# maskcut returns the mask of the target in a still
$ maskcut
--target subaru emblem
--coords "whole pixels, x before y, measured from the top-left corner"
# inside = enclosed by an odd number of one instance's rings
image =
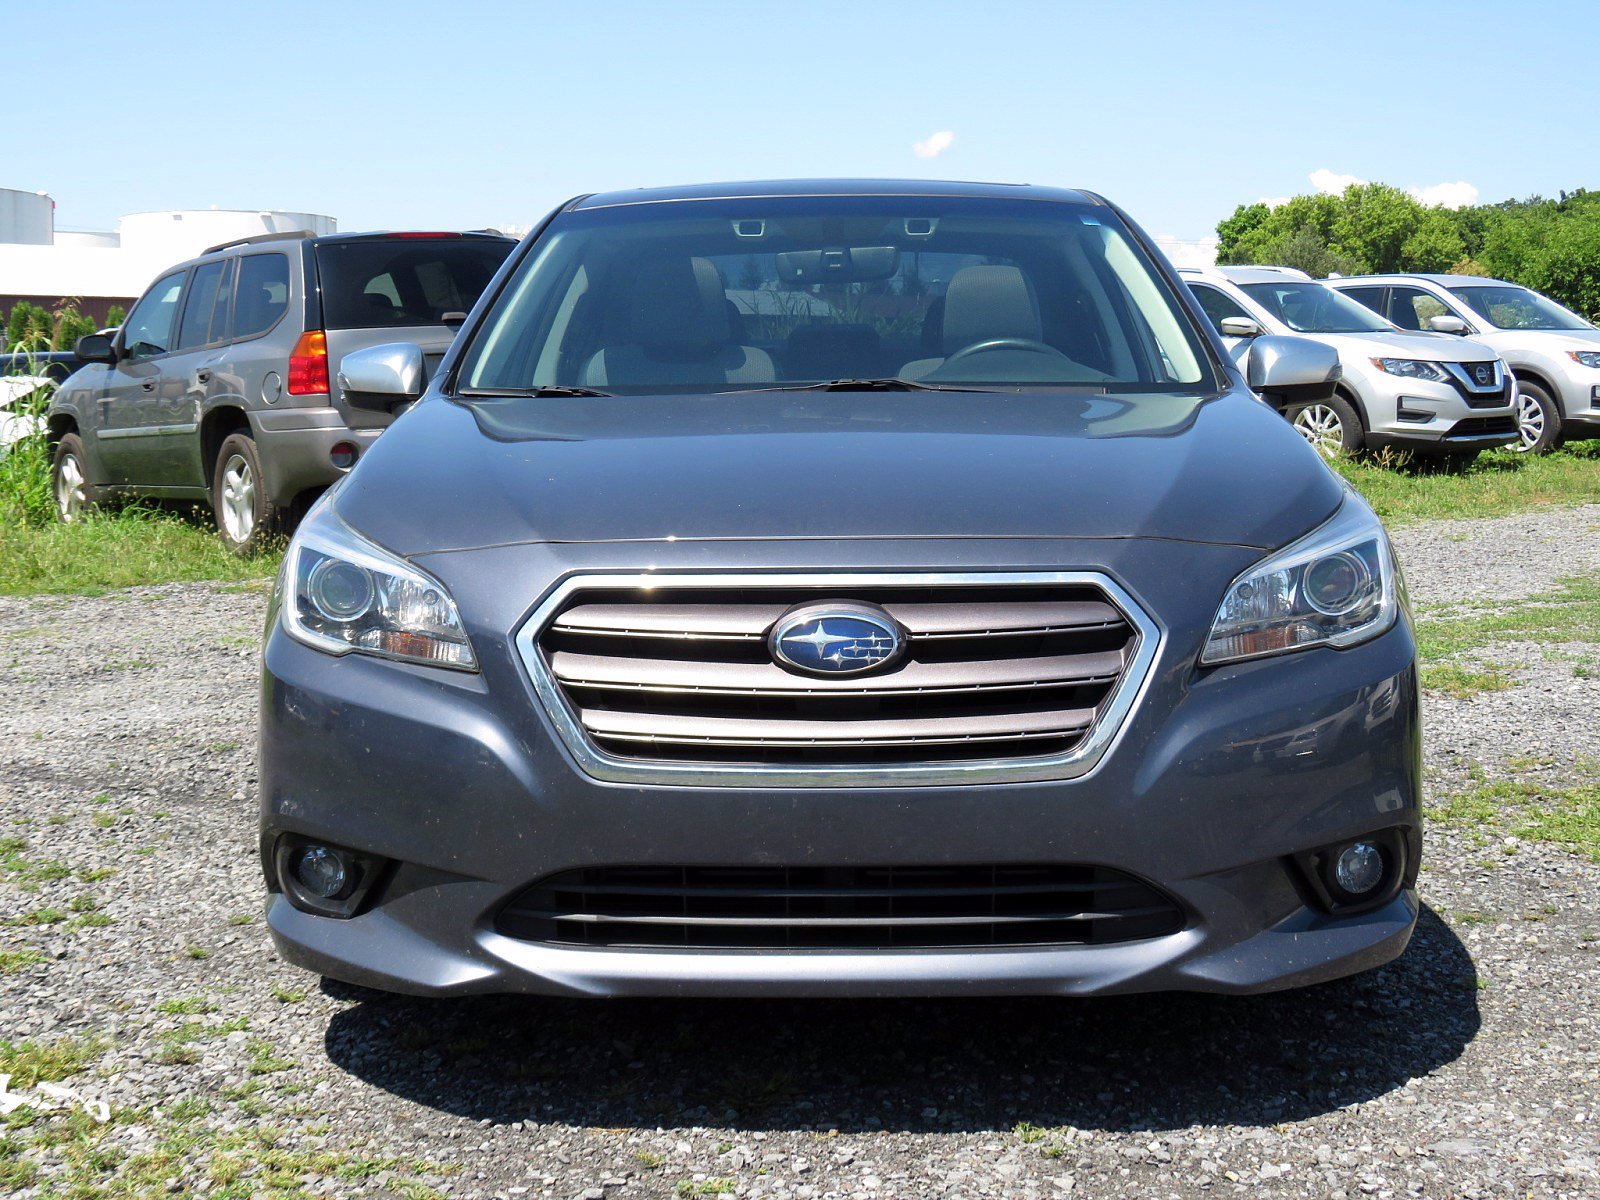
[[[877,606],[847,602],[812,603],[790,611],[774,625],[768,637],[769,652],[779,665],[800,673],[826,676],[855,674],[884,666],[900,657],[905,648],[906,636],[894,618]]]

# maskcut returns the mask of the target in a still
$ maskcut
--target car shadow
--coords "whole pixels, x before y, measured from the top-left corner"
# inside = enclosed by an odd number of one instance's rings
[[[1425,907],[1414,939],[1400,960],[1364,975],[1312,988],[1254,997],[1165,994],[1091,1000],[1021,999],[830,1001],[673,1000],[603,1001],[499,997],[423,1001],[325,983],[328,992],[358,1001],[332,1019],[324,1039],[331,1062],[362,1080],[420,1105],[477,1120],[558,1122],[592,1127],[732,1126],[744,1129],[974,1131],[1030,1125],[1130,1131],[1207,1124],[1257,1125],[1302,1119],[1381,1095],[1458,1057],[1480,1028],[1475,967],[1465,947],[1436,913]]]

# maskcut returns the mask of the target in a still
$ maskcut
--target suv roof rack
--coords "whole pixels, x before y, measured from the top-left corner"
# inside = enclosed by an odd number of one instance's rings
[[[269,241],[310,239],[320,235],[308,230],[296,230],[283,232],[259,234],[227,241],[209,247],[201,252],[202,256],[218,252],[230,248]]]

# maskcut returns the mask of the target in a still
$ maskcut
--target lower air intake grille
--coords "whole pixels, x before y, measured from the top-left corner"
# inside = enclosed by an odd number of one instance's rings
[[[873,866],[869,867],[615,867],[578,869],[550,876],[527,889],[500,913],[496,927],[505,936],[544,943],[617,948],[856,949],[911,947],[934,948],[1108,944],[1165,935],[1183,928],[1183,914],[1167,896],[1132,876],[1104,867],[1067,865]]]

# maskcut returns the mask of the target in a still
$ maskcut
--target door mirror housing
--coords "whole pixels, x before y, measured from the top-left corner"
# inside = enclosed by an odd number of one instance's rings
[[[1308,403],[1326,400],[1334,395],[1336,382],[1343,376],[1337,351],[1331,346],[1309,338],[1285,336],[1260,336],[1252,343],[1245,363],[1248,386],[1279,409],[1291,404]]]
[[[1228,317],[1221,320],[1218,327],[1222,336],[1232,338],[1255,338],[1263,335],[1265,331],[1261,325],[1253,319],[1246,317]]]
[[[391,413],[400,405],[414,401],[420,397],[424,383],[424,358],[421,348],[411,343],[391,343],[351,352],[343,357],[338,372],[338,381],[345,403],[364,410]]]
[[[102,333],[96,333],[80,337],[76,342],[74,352],[77,357],[84,362],[114,364],[116,359],[112,338]]]
[[[1467,335],[1470,331],[1465,321],[1461,318],[1452,314],[1437,314],[1427,319],[1427,328],[1431,331],[1462,336]]]

